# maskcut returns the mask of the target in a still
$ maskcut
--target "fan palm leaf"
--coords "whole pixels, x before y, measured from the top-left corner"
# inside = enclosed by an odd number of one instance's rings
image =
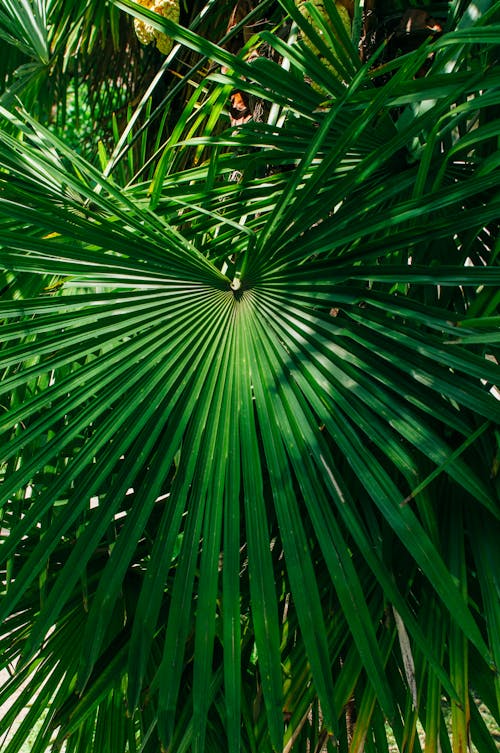
[[[496,21],[458,29],[433,44],[436,72],[414,81],[428,48],[400,60],[386,85],[374,88],[371,64],[360,65],[353,50],[335,77],[306,44],[263,33],[261,39],[287,62],[243,59],[131,2],[118,0],[116,5],[156,25],[199,54],[231,69],[213,72],[194,92],[176,130],[157,156],[153,180],[119,187],[112,177],[124,154],[118,149],[104,173],[24,111],[1,110],[0,243],[8,295],[2,302],[2,521],[4,536],[3,662],[17,665],[0,698],[20,693],[0,726],[3,732],[28,704],[32,709],[5,749],[17,752],[36,719],[41,719],[33,751],[66,745],[66,751],[187,750],[306,750],[322,744],[387,749],[386,719],[400,748],[417,749],[417,719],[424,725],[429,747],[436,746],[443,727],[439,698],[450,698],[452,738],[458,751],[470,726],[477,748],[490,751],[492,742],[469,696],[472,685],[494,715],[499,650],[494,535],[498,531],[496,362],[494,298],[500,278],[496,251],[499,202],[496,139],[497,77],[493,65],[500,34]],[[270,103],[269,119],[218,133],[229,88],[241,84]],[[327,62],[335,66],[335,35],[325,25]],[[314,35],[290,2],[282,3],[304,34]],[[344,708],[353,702],[358,712],[354,731],[346,722]]]

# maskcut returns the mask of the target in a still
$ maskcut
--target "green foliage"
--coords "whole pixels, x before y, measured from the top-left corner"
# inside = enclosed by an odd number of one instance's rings
[[[358,51],[327,29],[317,36],[290,0],[254,12],[275,20],[288,13],[301,29],[263,31],[237,56],[192,29],[222,28],[220,4],[211,3],[180,26],[126,0],[116,0],[99,11],[105,36],[141,17],[182,44],[123,118],[114,117],[114,142],[76,149],[68,133],[41,114],[31,94],[15,107],[10,93],[0,98],[1,424],[2,581],[0,657],[10,672],[1,689],[3,753],[18,753],[29,737],[31,753],[90,753],[332,751],[420,750],[420,729],[427,750],[462,751],[472,742],[480,753],[495,751],[495,734],[476,707],[477,698],[498,722],[500,693],[499,518],[498,218],[500,214],[498,120],[499,4],[449,7],[449,28],[441,38],[393,61],[360,63]],[[88,2],[77,25],[68,2],[39,4],[60,11],[60,25],[73,41],[92,51],[95,3]],[[264,101],[265,119],[230,128],[226,100],[235,86]],[[0,22],[46,73],[48,63],[13,14]],[[59,39],[54,27],[37,16],[40,39]],[[89,87],[113,124],[100,80]],[[250,63],[244,57],[255,44],[273,52]],[[434,63],[425,78],[414,78],[432,50]],[[177,59],[184,78],[165,78]],[[27,19],[36,5],[20,3]],[[334,3],[325,3],[335,29]],[[321,57],[302,39],[309,34]]]

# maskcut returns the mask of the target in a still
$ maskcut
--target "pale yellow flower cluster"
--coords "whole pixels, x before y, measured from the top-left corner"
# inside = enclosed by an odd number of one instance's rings
[[[144,44],[155,43],[159,51],[166,55],[171,51],[173,44],[173,40],[167,35],[157,30],[145,21],[134,19],[134,25],[136,34],[140,42]],[[179,4],[179,0],[135,0],[142,6],[156,12],[161,15],[175,22],[179,22],[179,15],[180,11]]]

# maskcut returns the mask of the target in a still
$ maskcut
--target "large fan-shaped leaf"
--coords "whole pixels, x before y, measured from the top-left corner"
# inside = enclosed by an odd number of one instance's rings
[[[8,748],[16,751],[34,717],[46,711],[35,749],[68,739],[68,750],[254,750],[311,749],[334,735],[342,745],[388,747],[383,719],[388,719],[400,747],[416,745],[417,718],[422,717],[431,748],[440,733],[440,692],[450,697],[456,741],[463,740],[470,719],[485,751],[491,740],[468,707],[470,656],[476,659],[473,678],[488,705],[495,694],[498,612],[488,563],[495,560],[492,538],[478,546],[478,519],[493,530],[498,524],[496,423],[500,417],[493,303],[499,278],[496,248],[499,182],[494,141],[498,82],[489,66],[499,37],[497,26],[466,28],[435,42],[437,73],[422,82],[412,79],[429,50],[418,50],[397,64],[385,87],[374,87],[370,63],[362,66],[342,36],[344,82],[306,48],[266,32],[261,39],[286,59],[286,66],[267,58],[251,63],[127,0],[115,3],[235,72],[216,73],[195,92],[158,161],[153,181],[119,188],[112,178],[123,156],[119,147],[103,173],[27,114],[3,108],[0,136],[0,240],[7,295],[2,304],[2,522],[5,553],[2,650],[7,664],[19,657],[18,673],[4,685],[4,698],[29,683],[0,726],[3,731],[31,697],[34,711]],[[225,93],[237,82],[271,104],[269,119],[215,135]],[[357,704],[358,724],[352,730],[343,709]],[[439,72],[451,52],[456,62],[445,78]],[[314,35],[287,1],[302,34]],[[413,103],[433,98],[433,115]],[[335,49],[335,33],[326,33],[326,43]]]

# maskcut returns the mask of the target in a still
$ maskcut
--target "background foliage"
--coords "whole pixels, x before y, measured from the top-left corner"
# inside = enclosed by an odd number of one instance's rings
[[[181,8],[180,26],[127,0],[74,2],[70,0],[3,0],[0,33],[10,49],[0,64],[1,413],[2,588],[0,655],[6,672],[0,699],[8,707],[0,722],[4,753],[18,753],[29,737],[31,752],[241,751],[402,750],[495,751],[498,739],[482,713],[499,722],[500,683],[498,360],[499,73],[499,3],[454,2],[426,7],[443,21],[444,34],[393,58],[377,37],[372,59],[360,62],[361,3],[355,3],[351,39],[332,1],[304,18],[291,0],[258,4],[228,36],[228,6],[218,1]],[[149,21],[180,43],[166,59],[135,41],[132,17]],[[231,128],[227,102],[236,88],[261,106],[263,117]],[[379,3],[375,8],[380,33],[404,7]],[[241,30],[263,20],[246,44]],[[432,65],[424,78],[417,75],[432,52]]]

